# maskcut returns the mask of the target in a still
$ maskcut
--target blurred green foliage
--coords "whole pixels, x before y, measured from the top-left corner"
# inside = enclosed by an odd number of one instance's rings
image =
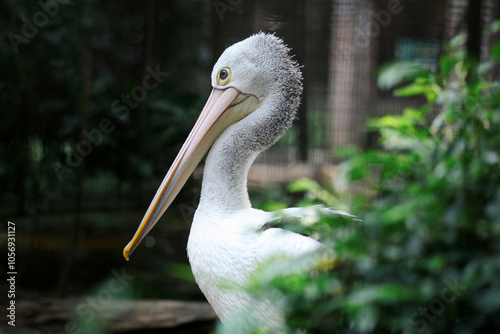
[[[380,132],[383,149],[364,152],[354,148],[342,150],[345,160],[339,167],[339,174],[334,186],[339,192],[360,181],[373,186],[376,195],[368,198],[365,191],[360,191],[350,202],[351,211],[359,214],[360,220],[318,213],[317,223],[304,225],[291,224],[293,230],[312,235],[319,230],[332,268],[305,275],[294,273],[282,275],[282,266],[275,263],[261,270],[267,274],[256,277],[250,284],[250,291],[267,296],[284,296],[283,306],[290,334],[304,330],[308,333],[476,333],[497,332],[500,328],[500,90],[498,79],[500,43],[493,44],[490,59],[479,64],[469,60],[463,50],[464,36],[458,36],[447,45],[437,74],[418,64],[392,63],[379,71],[379,85],[384,88],[399,86],[393,93],[398,96],[423,95],[427,102],[419,108],[408,108],[400,115],[392,115],[369,121],[368,126]],[[337,195],[323,189],[313,181],[301,180],[292,185],[291,190],[306,191],[305,204],[322,203],[330,205],[337,202]],[[251,333],[263,333],[262,329],[252,329]],[[288,262],[287,267],[301,264]],[[499,23],[492,28],[498,33]]]

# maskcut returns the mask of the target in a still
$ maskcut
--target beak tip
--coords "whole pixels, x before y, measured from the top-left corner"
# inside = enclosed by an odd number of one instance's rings
[[[125,247],[123,251],[123,255],[126,261],[129,261],[130,257],[130,255],[127,250],[127,247]]]
[[[123,256],[127,262],[132,253],[141,241],[157,222],[164,212],[170,205],[196,166],[216,139],[225,128],[239,119],[249,114],[246,111],[235,116],[227,116],[221,120],[222,115],[231,105],[236,99],[240,93],[237,89],[230,87],[223,90],[216,89],[214,88],[197,121],[170,168],[156,193],[133,238],[126,246],[123,250]]]

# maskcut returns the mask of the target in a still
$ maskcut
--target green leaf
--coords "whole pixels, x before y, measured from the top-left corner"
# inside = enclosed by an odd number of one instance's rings
[[[394,92],[394,95],[398,97],[404,97],[413,96],[417,95],[424,94],[430,89],[427,85],[423,85],[414,83],[408,86],[399,89]]]
[[[352,146],[345,146],[347,147],[342,147],[335,149],[335,156],[337,156],[341,158],[347,159],[351,158],[355,156],[358,156],[362,154],[362,152],[358,147]]]
[[[260,208],[265,211],[271,212],[278,211],[284,209],[288,207],[288,205],[284,203],[272,200],[263,204]]]
[[[433,90],[429,90],[424,93],[424,94],[428,102],[434,102],[438,96],[438,94]]]
[[[500,21],[496,21],[492,23],[490,27],[491,32],[494,33],[500,32]]]
[[[390,207],[384,210],[384,212],[380,215],[383,220],[381,223],[388,225],[399,223],[409,218],[414,215],[416,210],[417,206],[415,201],[408,201],[401,204]]]
[[[320,188],[319,184],[315,181],[311,179],[307,178],[301,178],[291,183],[288,187],[288,191],[293,192],[291,193],[309,191]]]
[[[500,43],[494,43],[491,50],[491,54],[492,58],[498,61],[500,61]]]
[[[445,56],[440,59],[440,66],[441,72],[443,76],[447,77],[458,62],[459,61],[458,57],[454,56]]]
[[[445,261],[445,257],[441,254],[436,254],[428,259],[428,266],[431,272],[438,272],[442,269],[446,262]]]
[[[390,115],[387,115],[377,119],[372,119],[368,121],[368,126],[372,128],[378,129],[382,128],[391,127],[400,129],[403,128],[413,127],[413,125],[411,121],[407,118],[406,117]]]
[[[451,40],[448,45],[449,48],[454,51],[455,50],[460,47],[464,45],[467,39],[467,38],[466,34],[460,34],[451,39]]]
[[[426,110],[423,108],[405,108],[403,112],[404,117],[418,121],[422,120],[424,114]]]
[[[399,61],[387,65],[383,67],[379,70],[378,75],[377,83],[380,89],[388,89],[392,88],[397,85],[411,82],[418,78],[424,78],[429,77],[431,73],[429,69],[422,65],[418,63],[405,61]]]
[[[493,70],[496,65],[496,62],[493,60],[488,60],[480,63],[477,70],[479,76],[483,77],[488,74],[491,70]]]
[[[363,307],[371,303],[379,301],[380,302],[400,301],[409,300],[415,297],[415,291],[409,288],[399,285],[389,284],[385,284],[387,285],[373,286],[358,290],[350,295],[346,302],[347,306],[354,307]]]
[[[490,165],[495,165],[499,163],[500,161],[500,157],[498,153],[492,150],[488,150],[483,153],[483,158],[484,162]]]

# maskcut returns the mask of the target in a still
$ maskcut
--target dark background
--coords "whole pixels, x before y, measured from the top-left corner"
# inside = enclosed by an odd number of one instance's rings
[[[390,60],[414,60],[435,68],[444,42],[467,30],[472,37],[468,47],[478,58],[484,57],[491,42],[486,32],[490,23],[499,16],[499,3],[493,0],[473,1],[349,0],[315,1],[242,0],[196,1],[14,1],[4,0],[0,4],[0,219],[5,227],[8,221],[16,223],[17,300],[84,295],[112,277],[112,271],[124,268],[136,277],[124,293],[129,298],[163,298],[189,300],[204,300],[195,283],[184,278],[189,275],[185,250],[188,231],[199,193],[201,171],[195,173],[160,223],[142,243],[128,264],[123,260],[121,252],[134,233],[156,189],[191,128],[210,91],[210,73],[214,62],[226,47],[259,31],[271,32],[284,39],[303,66],[305,90],[297,121],[276,146],[258,158],[256,172],[251,172],[249,183],[254,205],[260,207],[272,200],[292,201],[283,189],[288,182],[305,175],[326,183],[330,183],[337,159],[333,153],[336,148],[352,145],[368,148],[376,145],[376,136],[364,130],[367,118],[402,111],[403,106],[422,103],[419,99],[395,99],[390,92],[376,89],[375,70]],[[156,81],[149,78],[152,89],[146,89],[144,80],[152,71],[161,72]],[[1,231],[1,245],[5,250],[6,228]],[[0,267],[6,273],[6,260],[1,260]]]

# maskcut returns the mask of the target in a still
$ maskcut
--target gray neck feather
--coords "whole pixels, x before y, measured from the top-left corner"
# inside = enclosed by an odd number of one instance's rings
[[[247,176],[251,165],[259,153],[268,148],[278,140],[291,125],[300,102],[300,95],[302,88],[299,77],[295,85],[282,85],[273,89],[274,93],[266,98],[257,110],[229,128],[217,139],[207,156],[203,179],[200,207],[208,206],[210,210],[234,211],[251,207],[247,189]],[[283,79],[282,83],[290,83]]]
[[[266,149],[276,142],[292,124],[294,118],[300,102],[300,97],[302,90],[302,76],[298,65],[288,54],[290,50],[285,46],[282,40],[273,35],[260,33],[248,38],[249,42],[253,43],[252,50],[247,56],[255,64],[255,68],[265,71],[267,91],[267,96],[261,98],[261,103],[258,109],[240,121],[227,128],[215,142],[208,155],[206,161],[201,194],[200,208],[210,205],[207,209],[212,211],[232,211],[251,207],[247,189],[247,176],[251,165],[259,153]]]

